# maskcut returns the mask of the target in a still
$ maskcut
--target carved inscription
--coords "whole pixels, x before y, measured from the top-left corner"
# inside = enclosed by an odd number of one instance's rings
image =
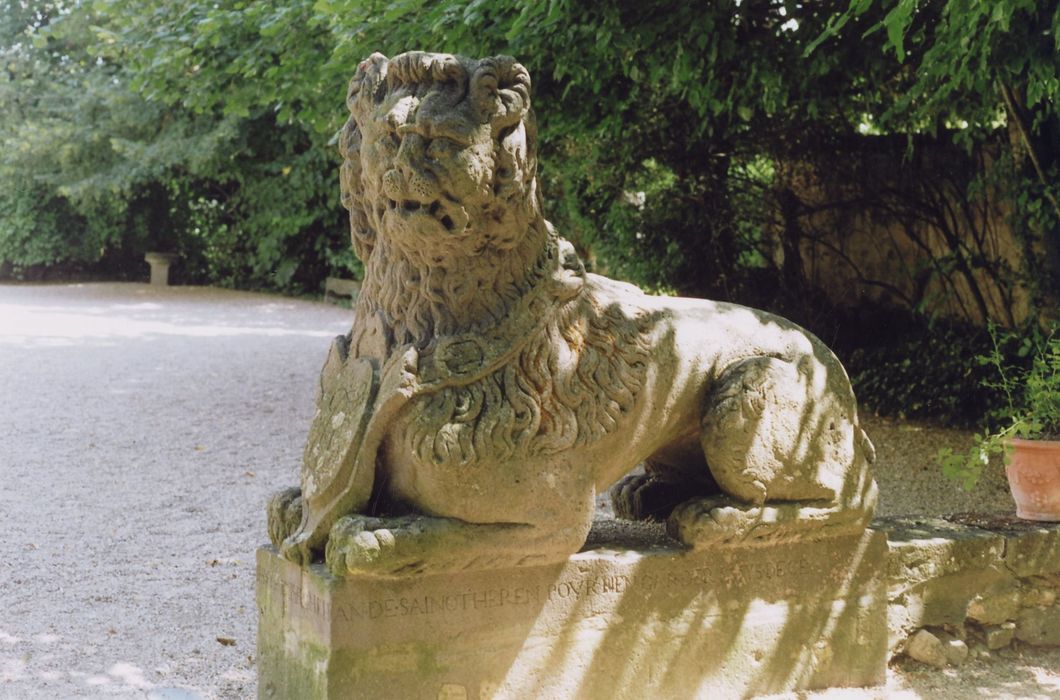
[[[823,570],[818,566],[813,565],[807,558],[774,559],[752,562],[728,560],[720,561],[717,565],[707,566],[699,565],[691,569],[688,575],[706,589],[728,588],[777,583],[805,583],[808,578],[817,578],[830,575],[831,569]],[[683,577],[671,571],[666,578],[654,585],[680,585]]]
[[[502,586],[475,589],[471,588],[451,592],[417,593],[401,596],[367,598],[337,605],[306,587],[284,581],[278,577],[259,574],[259,587],[266,587],[271,590],[271,597],[282,601],[284,612],[296,611],[322,618],[331,618],[342,621],[369,620],[427,615],[448,614],[505,607],[539,605],[546,601],[582,600],[586,598],[620,596],[631,586],[632,581],[625,574],[593,575],[559,580],[548,585]]]
[[[365,600],[346,605],[335,606],[333,612],[336,619],[345,620],[391,618],[488,609],[509,606],[524,606],[540,602],[540,592],[534,588],[516,587],[497,587],[478,590],[467,590],[457,593],[443,593],[428,595],[416,595]]]
[[[762,561],[750,563],[735,563],[726,573],[726,580],[740,585],[751,582],[770,582],[776,580],[792,580],[813,573],[813,569],[805,559],[792,559],[788,560]]]
[[[807,581],[828,578],[833,574],[831,567],[819,568],[807,558],[792,558],[746,562],[727,560],[708,566],[692,566],[686,573],[670,572],[660,577],[649,574],[638,575],[636,581],[622,573],[577,575],[559,579],[547,584],[503,585],[480,588],[469,587],[448,591],[422,592],[414,589],[405,595],[366,597],[338,604],[306,587],[259,573],[259,585],[269,588],[273,599],[282,601],[284,612],[296,611],[300,614],[346,622],[453,614],[500,608],[540,606],[547,603],[559,603],[620,597],[635,586],[640,595],[653,596],[674,588],[686,587],[689,577],[703,590],[729,589],[778,583],[803,585]]]
[[[625,574],[590,576],[577,579],[561,581],[549,585],[547,595],[550,601],[558,599],[580,599],[592,596],[601,596],[622,594],[628,587],[631,581]]]

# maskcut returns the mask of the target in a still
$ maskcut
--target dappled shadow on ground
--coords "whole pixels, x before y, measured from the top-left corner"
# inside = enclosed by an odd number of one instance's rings
[[[922,698],[926,700],[1060,700],[1060,648],[1038,648],[1024,646],[988,658],[971,661],[957,668],[935,669],[908,660],[890,670],[887,687],[874,697],[899,698]],[[871,697],[866,693],[862,697]]]
[[[1,699],[97,698],[112,694],[144,697],[132,684],[138,668],[155,691],[165,686],[200,689],[203,697],[240,699],[254,696],[253,550],[264,538],[263,506],[267,495],[296,477],[317,378],[331,338],[349,329],[350,311],[322,304],[226,290],[122,284],[0,285],[0,528],[0,637]],[[41,634],[59,637],[49,645],[35,641]],[[216,637],[235,639],[234,646],[223,646]],[[94,676],[101,685],[91,688],[84,681]]]

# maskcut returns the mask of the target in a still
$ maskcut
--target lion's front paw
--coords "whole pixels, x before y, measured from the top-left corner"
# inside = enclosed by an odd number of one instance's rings
[[[296,487],[286,489],[275,494],[270,499],[267,506],[268,532],[271,543],[277,548],[281,548],[282,544],[300,526],[302,515],[302,504],[301,489]]]
[[[414,516],[395,518],[381,518],[359,515],[350,515],[339,519],[331,529],[326,547],[325,560],[329,569],[337,576],[360,574],[396,576],[420,573],[424,570],[424,549],[429,538],[428,519]]]
[[[674,509],[667,521],[667,531],[670,536],[688,545],[695,547],[735,543],[747,540],[755,528],[761,521],[762,507],[738,505],[730,498],[722,496],[708,498],[690,500]]]

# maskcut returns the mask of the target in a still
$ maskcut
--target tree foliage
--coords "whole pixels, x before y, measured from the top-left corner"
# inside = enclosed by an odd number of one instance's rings
[[[181,252],[185,280],[294,291],[314,288],[330,270],[350,269],[354,260],[343,244],[342,219],[332,181],[330,155],[315,133],[304,125],[283,121],[271,101],[234,102],[222,110],[195,103],[195,81],[175,70],[172,96],[137,72],[138,60],[172,60],[167,54],[140,53],[141,47],[119,41],[133,20],[122,22],[109,5],[11,2],[5,2],[1,41],[7,71],[0,80],[0,181],[0,262],[14,272],[57,264],[67,271],[84,266],[117,277],[142,272],[145,251],[159,249]],[[129,18],[142,19],[134,7],[128,7]]]
[[[597,267],[659,288],[771,304],[811,298],[801,261],[799,225],[809,209],[779,175],[786,163],[842,157],[843,139],[865,133],[957,138],[969,151],[1005,132],[1014,174],[1011,208],[1031,251],[1043,246],[1056,257],[1057,71],[1060,13],[1052,2],[953,0],[720,0],[710,3],[551,0],[529,3],[510,0],[98,0],[74,3],[4,0],[0,42],[7,70],[2,80],[0,187],[0,260],[23,267],[67,261],[120,264],[151,246],[182,251],[190,278],[240,286],[312,291],[327,274],[353,271],[334,179],[334,134],[344,119],[343,87],[357,62],[376,49],[391,55],[409,49],[517,55],[531,71],[542,136],[542,173],[549,215]],[[1026,277],[1054,284],[1060,263],[1035,254]],[[981,265],[974,251],[957,248],[952,264]]]
[[[1034,287],[1037,302],[1048,314],[1060,298],[1060,33],[1060,3],[1031,0],[1002,0],[987,3],[974,0],[850,0],[847,10],[834,16],[806,51],[829,50],[831,42],[850,36],[870,36],[885,29],[884,50],[892,53],[910,79],[905,89],[893,96],[878,119],[886,128],[905,133],[936,133],[949,129],[954,139],[969,151],[994,139],[1000,129],[1007,131],[1007,141],[1001,148],[994,176],[1003,178],[1013,229],[1024,241],[1026,266],[1022,281]],[[853,20],[873,11],[885,14],[866,31],[851,26]]]

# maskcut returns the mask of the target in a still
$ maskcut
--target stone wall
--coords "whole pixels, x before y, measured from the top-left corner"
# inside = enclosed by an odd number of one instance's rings
[[[946,518],[900,517],[875,520],[873,528],[887,533],[889,554],[887,570],[889,647],[892,655],[905,654],[917,660],[939,666],[960,663],[970,655],[984,655],[1011,645],[1014,640],[1033,645],[1060,645],[1060,524],[1036,523],[1003,516],[959,515]]]
[[[1006,325],[1025,319],[1030,309],[1030,293],[1021,281],[1020,272],[1026,272],[1023,249],[1010,224],[1007,200],[998,187],[969,187],[974,176],[990,176],[997,158],[989,148],[968,155],[948,143],[922,140],[911,157],[905,137],[867,136],[842,141],[819,162],[786,162],[778,165],[776,230],[778,265],[787,271],[796,269],[782,260],[786,252],[800,251],[799,270],[802,277],[838,306],[853,306],[869,300],[980,324],[989,318]]]

